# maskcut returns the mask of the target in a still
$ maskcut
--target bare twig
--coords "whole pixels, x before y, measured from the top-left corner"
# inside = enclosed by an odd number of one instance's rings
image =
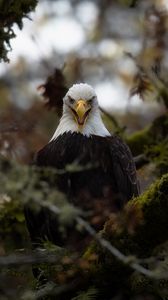
[[[84,166],[85,165],[79,165],[78,161],[74,161],[73,163],[69,164],[68,164],[63,168],[62,169],[54,168],[54,174],[57,175],[63,175],[67,173],[67,172],[74,173],[75,173],[87,170],[92,170],[98,167],[100,165],[97,163],[93,164],[89,163]],[[35,166],[35,169],[39,168],[37,167],[39,166]],[[48,167],[49,170],[52,168]],[[47,168],[46,166],[45,171]]]
[[[145,268],[138,263],[136,262],[138,261],[136,257],[134,256],[127,256],[125,255],[115,247],[107,240],[99,236],[96,232],[93,227],[91,227],[89,223],[84,220],[80,217],[77,217],[78,224],[82,225],[91,236],[104,248],[109,252],[116,258],[122,262],[123,262],[123,264],[127,265],[133,269],[146,276],[151,278],[155,278],[159,279],[162,278],[166,278],[156,273],[156,271],[152,271]],[[166,276],[167,278],[168,274],[166,271]]]
[[[145,154],[141,154],[139,155],[135,157],[134,156],[134,160],[136,167],[137,170],[141,168],[145,165],[149,163],[149,159],[147,158]]]
[[[43,248],[43,252],[41,251],[36,251],[35,253],[27,254],[13,254],[5,256],[0,256],[0,267],[4,267],[24,265],[28,265],[42,263],[54,263],[58,262],[59,258],[58,255],[54,254],[50,251],[51,252],[45,251],[45,253]]]

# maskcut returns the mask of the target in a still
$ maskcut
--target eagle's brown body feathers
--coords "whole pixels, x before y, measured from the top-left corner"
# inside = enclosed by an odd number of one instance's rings
[[[69,132],[61,135],[49,143],[37,153],[35,160],[36,165],[42,167],[52,167],[60,170],[66,170],[66,166],[72,165],[72,171],[67,171],[59,175],[55,184],[55,188],[57,188],[66,195],[68,201],[80,208],[85,212],[89,212],[88,219],[96,229],[102,228],[103,224],[107,219],[111,212],[115,212],[121,209],[126,202],[134,196],[138,196],[138,185],[135,167],[131,153],[128,147],[119,137],[115,136],[102,137],[94,135],[87,137],[79,133],[73,133]],[[36,214],[28,208],[26,210],[26,218],[32,241],[36,245],[39,241],[47,238],[57,245],[62,245],[74,240],[75,231],[69,230],[66,238],[62,239],[58,229],[59,227],[57,217],[53,217],[46,208]],[[79,242],[80,233],[76,238]]]

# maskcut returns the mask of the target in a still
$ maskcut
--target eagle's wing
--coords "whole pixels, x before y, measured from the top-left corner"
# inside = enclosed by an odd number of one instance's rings
[[[40,210],[36,210],[28,204],[26,204],[24,208],[25,217],[31,240],[33,248],[41,247],[44,240],[48,239],[58,245],[61,245],[61,235],[58,231],[58,219],[54,217],[50,211],[46,207],[41,207]],[[59,169],[63,169],[63,163],[60,158],[59,155],[62,148],[62,144],[56,141],[52,141],[47,144],[35,154],[32,164],[41,167],[54,167]],[[43,180],[49,179],[44,176],[46,175],[42,175]],[[57,179],[55,177],[55,182]],[[53,183],[50,184],[53,185]],[[61,150],[60,148],[61,145]]]
[[[122,141],[120,137],[113,135],[115,136],[113,136],[109,138],[111,155],[112,159],[113,173],[118,190],[123,196],[124,203],[125,202],[129,200],[133,197],[139,195],[139,183],[137,177],[135,165],[132,154],[128,146]]]
[[[71,157],[72,162],[76,156],[77,158],[83,149],[86,156],[87,156],[85,152],[90,150],[96,149],[92,155],[96,161],[102,160],[102,166],[105,162],[107,169],[112,169],[112,174],[114,182],[115,180],[116,189],[121,195],[124,202],[128,201],[130,199],[134,196],[139,195],[139,184],[137,178],[135,164],[130,150],[128,146],[123,142],[119,136],[114,135],[109,137],[104,138],[95,136],[91,139],[88,139],[88,144],[86,144],[86,141],[82,143],[80,147],[78,144],[73,145],[70,148],[70,139],[67,143],[66,136],[59,141],[52,141],[37,153],[35,160],[35,164],[39,166],[50,166],[55,167],[61,169],[65,167],[67,157]],[[62,162],[61,155],[66,148],[69,155],[64,155],[64,159]],[[110,152],[106,152],[107,146],[105,140],[107,141]],[[90,142],[94,144],[94,146],[90,146]],[[77,140],[77,137],[74,137],[74,140]],[[80,148],[78,150],[75,148]]]
[[[50,166],[54,167],[55,160],[55,156],[57,153],[58,152],[59,154],[59,149],[57,144],[56,141],[51,141],[51,142],[47,144],[35,154],[34,160],[33,163],[38,166],[47,167],[45,166]],[[57,149],[57,151],[54,150]]]

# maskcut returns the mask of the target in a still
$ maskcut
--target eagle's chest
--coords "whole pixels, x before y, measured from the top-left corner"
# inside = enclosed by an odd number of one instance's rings
[[[65,169],[66,171],[64,175],[60,176],[59,182],[59,186],[62,191],[66,192],[71,198],[78,199],[78,201],[82,202],[87,199],[99,198],[100,199],[107,197],[111,194],[115,188],[115,184],[113,180],[112,171],[113,173],[110,157],[110,153],[108,145],[102,138],[98,137],[90,138],[80,135],[73,135],[70,137],[65,139],[59,145],[59,151],[57,151],[57,156],[56,160],[57,164],[57,167]]]
[[[95,211],[100,215],[105,212],[105,217],[111,211],[119,210],[127,200],[131,198],[133,194],[137,195],[136,180],[131,155],[124,143],[117,137],[104,138],[99,136],[93,136],[88,138],[78,133],[70,133],[70,132],[59,136],[57,139],[52,141],[37,153],[36,164],[40,166],[48,166],[59,169],[58,175],[56,177],[56,184],[58,189],[65,194],[67,199],[83,209]],[[135,184],[131,182],[134,180]]]
[[[71,134],[71,135],[67,133],[59,138],[56,142],[55,149],[55,163],[60,167],[64,168],[71,167],[72,172],[80,168],[84,170],[90,169],[94,169],[98,166],[105,170],[110,169],[111,159],[110,150],[109,145],[105,138],[97,136],[87,137],[83,135],[75,133]]]

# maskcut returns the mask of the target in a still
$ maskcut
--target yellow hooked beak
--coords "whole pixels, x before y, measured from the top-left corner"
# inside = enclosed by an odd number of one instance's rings
[[[75,119],[79,126],[83,126],[89,113],[91,109],[91,105],[85,101],[81,99],[76,103],[76,104],[73,110],[75,117]]]

